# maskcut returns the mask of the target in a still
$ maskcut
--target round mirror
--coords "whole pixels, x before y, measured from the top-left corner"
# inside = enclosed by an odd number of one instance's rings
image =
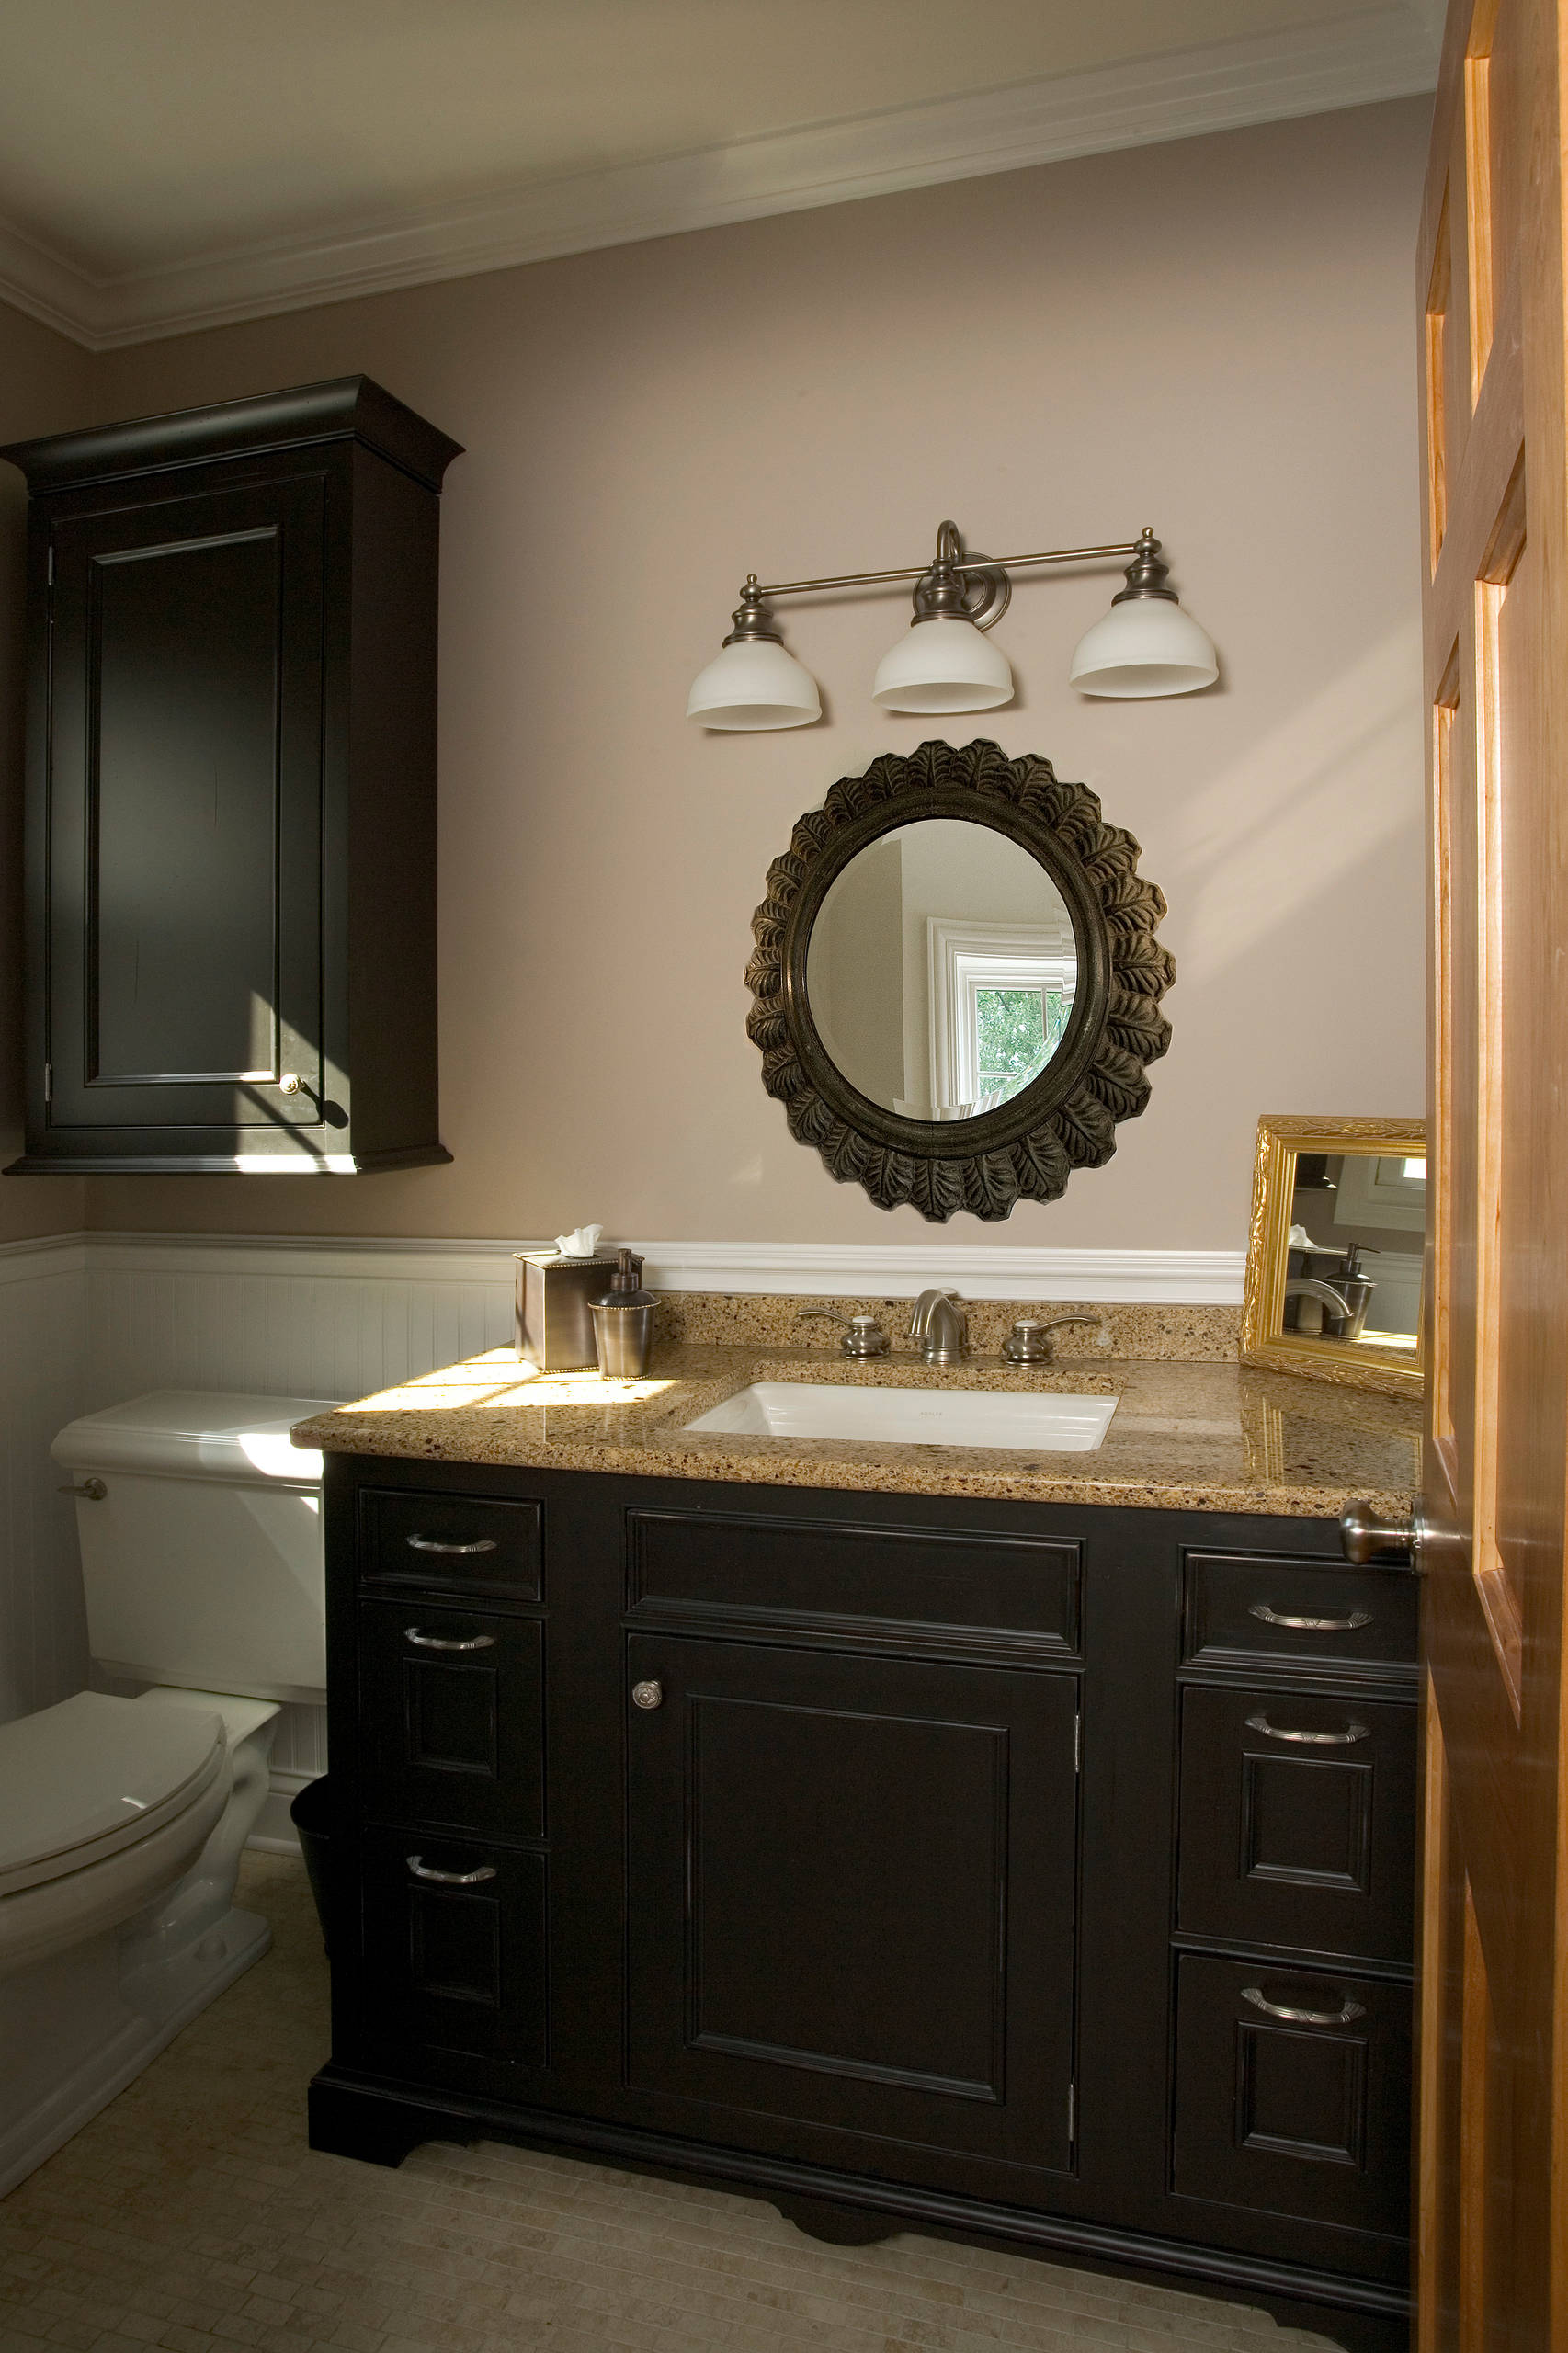
[[[947,1122],[976,1118],[1009,1101],[1039,1076],[1058,1051],[1068,1027],[1079,973],[1073,917],[1051,875],[1026,847],[986,824],[948,817],[911,822],[871,841],[848,860],[827,891],[811,930],[806,964],[807,997],[823,1047],[846,1081],[882,1110],[922,1122]]]
[[[1009,759],[993,741],[960,747],[929,740],[910,755],[882,754],[861,775],[842,778],[794,824],[788,849],[769,865],[766,896],[754,914],[747,1033],[762,1055],[764,1086],[784,1106],[792,1135],[818,1152],[834,1178],[857,1183],[883,1209],[907,1204],[936,1223],[962,1211],[989,1221],[1006,1218],[1018,1199],[1056,1200],[1074,1170],[1101,1166],[1114,1153],[1118,1122],[1138,1116],[1149,1097],[1145,1066],[1165,1051],[1170,1033],[1158,1002],[1174,979],[1174,962],[1154,937],[1166,905],[1157,887],[1137,873],[1138,843],[1104,817],[1096,796],[1033,753]]]

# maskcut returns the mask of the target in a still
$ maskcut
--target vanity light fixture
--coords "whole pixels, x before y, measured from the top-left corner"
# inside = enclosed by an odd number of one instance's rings
[[[935,557],[929,565],[767,585],[749,574],[722,650],[699,674],[688,697],[687,718],[715,731],[760,731],[808,724],[821,715],[820,695],[811,674],[786,651],[767,599],[908,579],[915,582],[911,628],[878,665],[871,699],[883,710],[926,715],[993,709],[1012,700],[1015,681],[1007,659],[983,633],[1000,620],[1011,596],[1010,568],[1131,557],[1110,612],[1085,633],[1073,655],[1069,681],[1085,695],[1139,699],[1190,692],[1211,684],[1218,676],[1217,657],[1206,632],[1179,606],[1152,528],[1134,541],[987,559],[965,556],[956,525],[943,521]]]

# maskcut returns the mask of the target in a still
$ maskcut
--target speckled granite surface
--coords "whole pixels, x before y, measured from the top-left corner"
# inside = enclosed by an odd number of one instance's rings
[[[1357,1392],[1217,1361],[1102,1358],[1097,1367],[1015,1368],[978,1354],[957,1369],[927,1369],[907,1355],[852,1365],[827,1350],[662,1342],[644,1381],[609,1383],[594,1374],[541,1374],[497,1349],[298,1426],[296,1442],[336,1452],[766,1484],[1308,1517],[1335,1516],[1347,1500],[1366,1495],[1383,1511],[1407,1510],[1417,1486],[1420,1413],[1415,1402]],[[1100,1449],[1080,1453],[690,1432],[685,1425],[748,1383],[763,1380],[1114,1393],[1119,1404]]]

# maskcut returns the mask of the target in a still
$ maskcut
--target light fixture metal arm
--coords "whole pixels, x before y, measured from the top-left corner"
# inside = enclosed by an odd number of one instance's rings
[[[959,572],[987,572],[1028,565],[1108,559],[1136,555],[1153,534],[1146,532],[1140,540],[997,557],[956,559],[951,568]],[[750,574],[746,585],[751,597],[763,598],[848,586],[922,579],[933,567],[929,559],[922,565],[773,584],[760,584]]]

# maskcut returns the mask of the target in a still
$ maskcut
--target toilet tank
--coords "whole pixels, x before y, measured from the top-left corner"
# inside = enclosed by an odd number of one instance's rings
[[[292,1448],[290,1425],[327,1410],[331,1400],[190,1392],[157,1392],[77,1419],[59,1434],[51,1451],[75,1488],[90,1651],[107,1672],[144,1681],[272,1699],[319,1703],[325,1695],[321,1454]]]

